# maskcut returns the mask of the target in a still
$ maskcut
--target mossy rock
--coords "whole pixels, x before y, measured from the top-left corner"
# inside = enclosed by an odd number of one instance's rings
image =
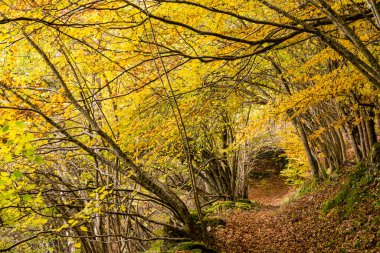
[[[236,202],[235,205],[235,207],[243,210],[249,210],[253,208],[253,205],[251,203],[247,204],[249,203],[240,202]]]
[[[162,231],[162,235],[163,237],[174,238],[188,238],[186,231],[181,228],[176,228],[172,227],[174,225],[175,225],[171,219],[168,219],[167,224],[172,226],[170,227],[168,226],[164,226]],[[148,252],[172,252],[171,249],[180,242],[176,241],[173,241],[165,240],[159,243],[157,242],[151,246],[155,246],[155,248]],[[157,248],[160,248],[160,251],[153,251]],[[182,240],[185,241],[189,239],[187,239]]]
[[[246,199],[240,199],[235,201],[236,202],[249,204],[251,205],[256,203],[251,201],[252,200]]]
[[[173,248],[173,250],[174,252],[179,251],[188,251],[196,253],[216,253],[218,252],[214,250],[209,248],[204,244],[199,242],[183,242],[178,244]]]
[[[163,232],[163,234],[167,237],[179,238],[183,237],[187,237],[186,231],[183,231],[185,230],[178,228],[179,229],[175,229],[171,227],[164,227]],[[169,222],[167,223],[171,225]]]
[[[235,205],[233,201],[216,201],[207,209],[205,211],[206,214],[215,213],[220,210],[224,210],[233,208]]]
[[[254,208],[258,208],[259,206],[258,204],[247,199],[239,199],[241,200],[233,201],[218,201],[212,204],[213,205],[204,212],[207,214],[217,213],[217,211],[224,210],[229,210],[237,208],[240,209],[246,210],[250,210]]]
[[[208,226],[212,228],[219,226],[224,226],[226,225],[226,221],[217,216],[208,216],[204,218],[204,223],[205,221],[206,226]]]

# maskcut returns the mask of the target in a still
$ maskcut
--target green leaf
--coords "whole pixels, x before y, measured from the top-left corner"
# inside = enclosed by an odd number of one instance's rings
[[[39,165],[43,163],[43,160],[41,156],[37,155],[36,157],[35,155],[34,161]]]
[[[22,196],[23,200],[28,202],[29,201],[33,200],[32,199],[31,195],[30,194],[26,194]]]
[[[26,150],[26,154],[25,154],[27,158],[31,158],[34,154],[35,152],[34,148],[29,148],[27,149]]]
[[[6,126],[3,126],[2,130],[3,132],[7,132],[9,129],[9,125],[4,125]]]
[[[23,175],[23,173],[17,170],[13,172],[12,175],[13,177],[18,178],[22,177]]]
[[[24,128],[25,125],[24,122],[18,121],[16,122],[16,126],[20,128]]]

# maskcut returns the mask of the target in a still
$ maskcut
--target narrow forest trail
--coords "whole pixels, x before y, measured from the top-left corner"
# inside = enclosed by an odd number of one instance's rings
[[[283,203],[295,193],[295,189],[285,183],[285,179],[276,173],[267,175],[263,178],[251,178],[249,184],[249,199],[259,204],[261,208],[257,211],[244,211],[238,210],[229,215],[226,220],[227,224],[225,228],[219,229],[217,233],[217,238],[219,238],[219,244],[224,246],[220,252],[314,252],[308,251],[303,247],[301,238],[297,238],[296,226],[292,223],[297,221],[297,215],[289,215]]]
[[[266,206],[274,206],[279,207],[283,202],[285,200],[291,196],[295,192],[294,188],[286,184],[284,178],[277,174],[272,174],[262,179],[250,179],[249,186],[250,184],[248,196],[250,200],[254,201]]]
[[[292,252],[283,249],[289,249],[288,238],[294,232],[293,228],[287,229],[283,229],[286,217],[281,214],[283,202],[295,192],[294,188],[286,184],[284,178],[277,174],[271,174],[261,178],[256,178],[250,179],[249,186],[249,199],[260,205],[260,211],[236,211],[226,219],[227,223],[226,228],[218,230],[218,237],[221,243],[224,239],[226,247],[221,252]]]
[[[295,190],[285,184],[282,178],[278,175],[271,175],[262,179],[252,179],[250,183],[249,198],[261,204],[258,209],[250,210],[236,210],[226,216],[226,226],[215,231],[215,247],[223,253],[242,253],[255,252],[270,253],[289,252],[293,253],[320,252],[380,252],[380,244],[377,240],[375,235],[378,228],[373,220],[376,216],[376,212],[370,202],[364,202],[359,205],[357,210],[348,219],[343,219],[339,212],[333,212],[326,214],[322,214],[321,209],[325,202],[335,196],[341,189],[341,183],[330,185],[308,193],[284,205],[284,200],[294,194]],[[379,186],[370,186],[374,189]],[[372,217],[370,222],[368,217]]]

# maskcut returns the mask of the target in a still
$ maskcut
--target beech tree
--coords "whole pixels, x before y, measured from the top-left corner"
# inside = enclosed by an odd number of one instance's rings
[[[281,130],[292,128],[300,139],[273,143],[284,149],[289,160],[296,158],[318,181],[327,178],[330,170],[339,170],[346,162],[367,160],[378,140],[380,71],[378,58],[380,21],[378,4],[375,0],[335,1],[221,1],[153,0],[139,1],[117,0],[54,1],[50,0],[26,1],[3,0],[0,4],[1,49],[0,104],[1,147],[0,202],[0,252],[17,248],[26,252],[33,248],[90,252],[134,252],[148,249],[154,240],[182,241],[207,238],[202,208],[217,200],[236,200],[247,196],[247,176],[255,149],[268,140],[258,133],[272,124],[270,136],[278,134],[281,140],[292,138]],[[302,145],[303,150],[287,146],[290,141]]]

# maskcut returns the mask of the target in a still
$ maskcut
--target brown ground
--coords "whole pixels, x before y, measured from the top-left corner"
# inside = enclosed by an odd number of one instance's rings
[[[284,198],[294,192],[277,176],[273,176],[264,181],[252,180],[251,189],[249,193],[250,198],[265,205],[260,211],[235,211],[226,217],[226,226],[217,230],[215,235],[217,248],[222,252],[237,252],[241,253],[256,252],[270,253],[283,252],[342,252],[380,252],[380,239],[379,221],[376,221],[376,212],[380,212],[380,210],[365,204],[358,206],[359,211],[355,212],[347,219],[342,219],[336,211],[321,215],[321,207],[326,200],[332,198],[338,191],[341,184],[325,187],[317,192],[312,193],[286,205],[279,206]]]
[[[291,186],[285,184],[284,178],[279,175],[273,174],[268,177],[263,179],[250,179],[249,199],[265,205],[274,206],[279,206],[282,204],[283,200],[291,196],[294,192],[294,188],[290,187]]]

